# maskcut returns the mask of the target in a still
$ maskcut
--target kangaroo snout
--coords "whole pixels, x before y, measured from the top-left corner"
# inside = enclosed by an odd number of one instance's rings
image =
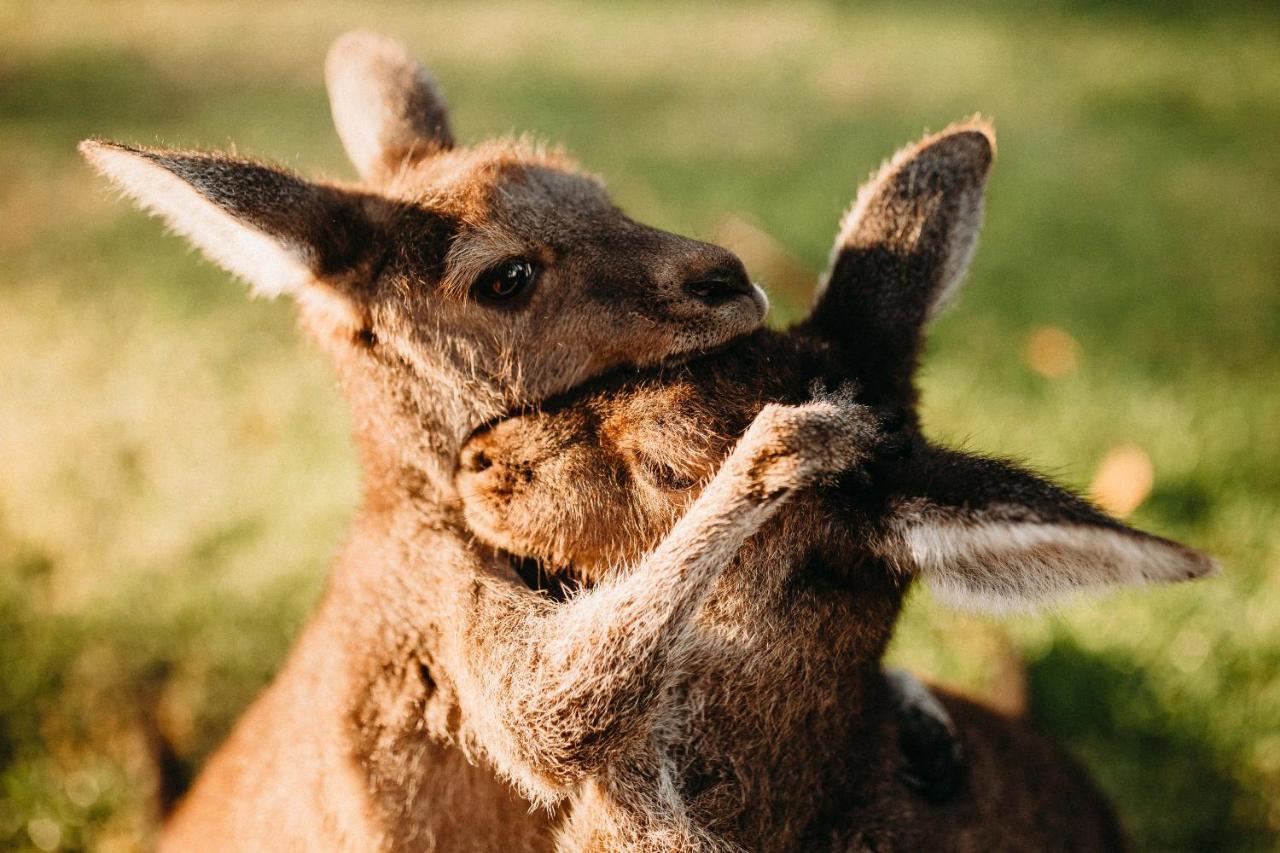
[[[474,474],[483,472],[492,467],[493,463],[482,447],[469,444],[461,451],[459,462],[459,469],[460,473]]]
[[[719,247],[694,241],[687,241],[692,251],[673,264],[668,261],[663,275],[687,302],[691,316],[707,315],[722,317],[727,324],[733,326],[736,334],[754,329],[764,317],[769,303],[763,291],[752,283],[742,262],[732,253]]]
[[[521,466],[514,460],[504,458],[502,454],[491,449],[492,440],[489,436],[483,435],[472,439],[464,446],[459,455],[457,472],[455,476],[458,484],[472,490],[481,488],[488,489],[512,477]]]
[[[685,292],[711,306],[716,306],[736,298],[752,296],[753,288],[744,271],[739,267],[712,271],[686,281],[683,286]]]
[[[534,468],[549,451],[541,446],[541,434],[523,429],[524,421],[514,420],[500,423],[471,437],[459,452],[455,479],[458,486],[470,493],[498,491],[505,493],[532,479]],[[518,448],[519,452],[513,452],[512,448]]]

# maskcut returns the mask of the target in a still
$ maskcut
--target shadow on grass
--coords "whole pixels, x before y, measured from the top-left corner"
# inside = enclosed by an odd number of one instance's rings
[[[1272,840],[1263,825],[1248,820],[1243,812],[1262,815],[1265,805],[1253,802],[1258,793],[1246,790],[1232,772],[1230,757],[1219,753],[1196,729],[1193,710],[1182,714],[1168,707],[1142,673],[1121,659],[1092,653],[1067,640],[1058,640],[1043,656],[1029,664],[1030,712],[1037,726],[1081,755],[1117,806],[1136,849],[1168,851],[1240,851],[1269,850]]]

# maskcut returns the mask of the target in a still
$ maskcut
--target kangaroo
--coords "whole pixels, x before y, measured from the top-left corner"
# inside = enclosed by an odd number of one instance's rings
[[[761,330],[699,360],[604,380],[477,432],[462,452],[457,481],[466,519],[482,541],[585,586],[558,607],[601,623],[595,645],[545,648],[543,662],[579,686],[584,712],[607,717],[590,749],[618,740],[613,759],[579,786],[560,840],[570,849],[928,850],[1102,851],[1122,848],[1122,833],[1106,800],[1074,761],[1019,722],[948,693],[941,697],[966,752],[969,778],[951,802],[932,806],[895,785],[905,724],[895,707],[904,688],[880,664],[908,587],[921,576],[953,603],[990,610],[1032,606],[1078,591],[1135,583],[1183,581],[1208,575],[1215,564],[1193,549],[1127,527],[1053,484],[1010,463],[939,447],[921,435],[913,379],[926,325],[958,286],[975,246],[995,140],[989,126],[975,119],[904,149],[862,188],[842,227],[828,275],[810,318],[788,331]],[[772,462],[827,458],[820,471],[846,470],[833,482],[788,480],[777,492],[736,474],[764,424],[803,412],[812,417],[761,457]],[[766,490],[774,512],[744,541],[744,524],[721,520],[713,530],[732,546],[718,564],[677,549],[687,531],[751,496],[732,489]],[[610,647],[660,634],[667,650],[659,668]],[[537,665],[511,669],[509,691],[547,687]],[[876,412],[898,412],[899,447],[894,453]],[[524,722],[530,729],[564,724],[531,704]],[[646,597],[618,605],[621,588],[651,590]],[[809,402],[814,382],[832,390]],[[635,686],[623,697],[612,690],[618,682]]]
[[[303,328],[331,358],[351,409],[362,468],[362,502],[347,541],[332,567],[322,600],[272,685],[259,697],[209,763],[162,832],[161,849],[543,850],[551,847],[554,812],[536,809],[480,759],[503,751],[486,740],[483,694],[462,703],[456,638],[489,611],[472,605],[471,585],[514,579],[509,564],[477,554],[456,516],[452,479],[460,446],[477,427],[615,368],[648,366],[710,350],[760,326],[767,302],[731,252],[631,221],[611,203],[601,183],[560,152],[523,139],[458,146],[434,79],[398,42],[360,31],[338,38],[327,58],[326,76],[334,123],[361,180],[350,184],[308,180],[277,166],[222,153],[148,149],[88,140],[79,149],[96,169],[262,296],[292,296]]]

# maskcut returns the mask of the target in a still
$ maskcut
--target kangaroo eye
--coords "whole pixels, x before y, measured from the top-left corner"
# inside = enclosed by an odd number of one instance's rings
[[[538,268],[533,262],[523,259],[515,259],[503,263],[482,274],[471,289],[475,298],[483,302],[494,303],[508,302],[530,289],[538,274]]]

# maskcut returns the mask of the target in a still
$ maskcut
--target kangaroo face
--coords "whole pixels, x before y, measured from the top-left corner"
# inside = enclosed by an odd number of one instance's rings
[[[544,153],[525,143],[447,151],[395,174],[382,193],[393,201],[383,227],[385,260],[361,329],[412,363],[451,349],[475,378],[490,374],[500,381],[503,404],[508,407],[535,402],[608,369],[625,364],[643,366],[717,346],[758,326],[767,305],[762,293],[749,282],[741,262],[726,250],[635,223],[613,205],[601,185],[561,155]]]
[[[619,365],[645,366],[717,346],[760,325],[767,303],[732,253],[633,222],[610,202],[600,183],[562,155],[526,142],[492,142],[465,149],[455,144],[435,82],[397,42],[355,32],[338,39],[328,56],[327,79],[335,125],[362,182],[352,185],[312,182],[279,168],[222,154],[141,149],[90,141],[80,148],[91,163],[225,267],[249,281],[263,295],[286,293],[297,299],[304,324],[332,354],[359,412],[357,430],[390,467],[451,470],[459,443],[477,426],[516,407],[527,406]]]
[[[672,378],[650,378],[611,383],[573,396],[557,408],[507,419],[473,436],[462,449],[456,483],[468,525],[483,539],[517,555],[537,558],[584,579],[598,579],[611,568],[654,546],[710,479],[757,406],[717,406],[707,376]]]

